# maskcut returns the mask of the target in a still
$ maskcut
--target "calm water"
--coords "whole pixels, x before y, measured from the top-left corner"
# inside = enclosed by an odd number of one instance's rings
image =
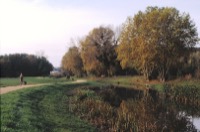
[[[193,117],[191,120],[191,121],[194,125],[199,132],[200,130],[200,118],[196,117]]]
[[[173,101],[161,103],[160,102],[159,100],[158,102],[151,103],[155,105],[153,106],[147,107],[146,111],[147,110],[152,111],[149,109],[155,109],[155,113],[150,113],[149,115],[152,119],[152,114],[154,117],[156,121],[157,119],[157,125],[164,129],[162,130],[165,131],[172,131],[191,132],[200,132],[200,108],[183,104],[179,104],[176,102],[171,102]]]
[[[148,98],[146,98],[145,93],[142,91],[130,89],[122,88],[111,88],[112,92],[112,95],[115,95],[116,99],[115,98],[114,100],[112,96],[112,101],[109,102],[116,107],[119,107],[122,101],[124,101],[128,104],[135,106],[139,105],[144,106],[142,109],[145,109],[146,113],[142,113],[139,109],[137,115],[141,116],[142,114],[145,115],[146,120],[141,120],[141,122],[152,122],[159,128],[156,130],[160,130],[164,132],[173,131],[178,132],[176,131],[185,132],[200,132],[200,107],[198,104],[197,106],[190,104],[186,104],[174,101],[173,99],[169,99],[161,95],[155,91],[150,91],[149,95],[148,93]],[[133,109],[135,108],[133,107],[129,107]]]

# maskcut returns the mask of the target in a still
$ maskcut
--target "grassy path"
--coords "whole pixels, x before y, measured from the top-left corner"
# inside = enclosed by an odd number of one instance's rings
[[[3,94],[14,91],[21,89],[33,87],[44,86],[42,85],[47,85],[50,83],[45,83],[41,84],[36,84],[24,85],[12,86],[8,86],[1,89],[0,90],[0,94]]]
[[[26,81],[28,85],[29,84],[35,84],[50,83],[48,82],[54,83],[63,82],[70,81],[65,79],[67,78],[62,77],[64,78],[57,78],[41,77],[24,77],[24,81]],[[19,78],[0,78],[0,88],[4,88],[8,86],[15,86],[20,85],[20,81]]]
[[[87,85],[86,83],[84,84],[68,84],[46,85],[40,86],[36,88],[32,89],[25,89],[1,95],[1,132],[54,132],[87,131],[95,131],[94,127],[76,117],[67,110],[69,110],[67,102],[69,98],[67,93],[72,89],[80,86]]]
[[[43,83],[39,84],[34,84],[24,85],[10,86],[5,87],[1,89],[0,90],[0,94],[3,94],[14,91],[21,89],[33,87],[36,87],[45,85],[49,85],[52,83]],[[77,80],[73,82],[71,82],[72,84],[81,83],[87,82],[87,80],[82,79],[78,79],[80,80]]]

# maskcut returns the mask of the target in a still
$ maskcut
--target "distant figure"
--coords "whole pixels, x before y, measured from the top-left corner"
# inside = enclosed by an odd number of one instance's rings
[[[23,74],[21,72],[20,77],[20,81],[21,85],[22,85],[24,81],[23,80]]]

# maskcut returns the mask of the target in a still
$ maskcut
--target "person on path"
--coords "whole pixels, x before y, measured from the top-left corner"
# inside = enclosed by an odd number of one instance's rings
[[[23,74],[21,72],[20,77],[20,81],[21,85],[22,85],[24,81],[23,80]]]

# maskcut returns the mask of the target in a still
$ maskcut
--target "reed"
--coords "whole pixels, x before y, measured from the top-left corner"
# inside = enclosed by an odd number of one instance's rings
[[[193,105],[200,106],[200,88],[196,87],[198,86],[192,85],[188,86],[188,85],[183,86],[171,85],[165,85],[164,88],[164,92],[167,98],[171,99],[184,104],[188,104]]]

